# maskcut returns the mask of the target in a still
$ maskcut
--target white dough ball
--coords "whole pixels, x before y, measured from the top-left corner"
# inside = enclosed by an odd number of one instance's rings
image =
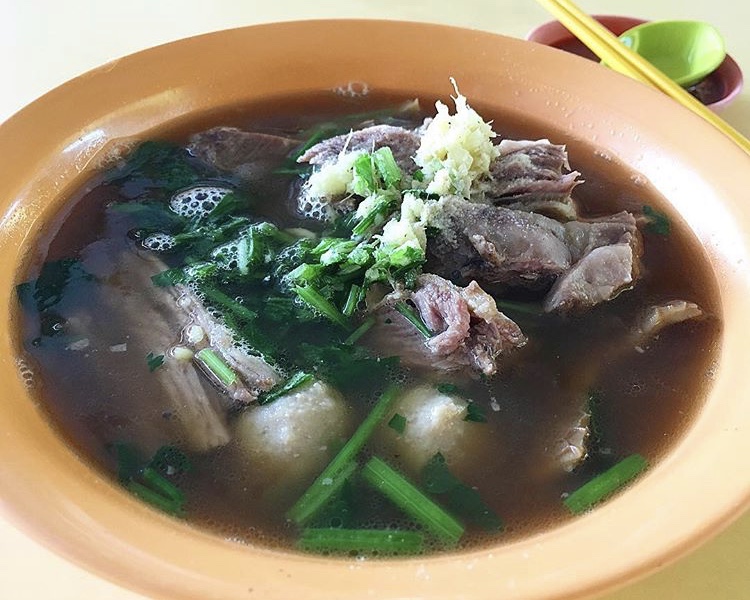
[[[434,386],[420,385],[406,391],[396,402],[393,409],[383,421],[378,432],[378,443],[382,452],[398,457],[405,469],[416,475],[437,452],[441,453],[454,474],[458,477],[471,471],[471,466],[486,456],[493,427],[487,423],[479,423],[465,420],[469,401],[456,395],[440,393]],[[387,424],[396,413],[407,420],[402,434]]]
[[[320,473],[352,431],[351,415],[344,399],[339,392],[322,382],[316,381],[277,399],[266,405],[248,407],[236,420],[234,432],[241,470],[249,480],[264,486],[297,488],[306,485]]]

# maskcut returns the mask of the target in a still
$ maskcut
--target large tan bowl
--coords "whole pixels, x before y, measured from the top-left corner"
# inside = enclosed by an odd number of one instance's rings
[[[0,126],[0,252],[0,320],[0,492],[2,513],[55,551],[107,578],[153,597],[174,600],[187,598],[336,599],[392,598],[469,599],[579,599],[642,576],[692,549],[738,516],[750,500],[750,395],[747,390],[747,360],[750,331],[750,201],[746,177],[750,170],[750,158],[711,128],[671,100],[588,61],[530,43],[479,32],[410,23],[353,21],[323,21],[277,24],[215,33],[155,48],[106,65],[51,92]],[[190,528],[150,510],[91,468],[58,438],[25,388],[16,361],[17,337],[12,316],[20,265],[39,228],[54,215],[69,188],[80,180],[118,138],[147,136],[152,129],[197,112],[258,99],[334,88],[352,81],[366,82],[371,89],[416,93],[427,98],[448,97],[450,75],[459,79],[462,92],[475,104],[549,127],[558,139],[585,143],[617,158],[641,173],[673,204],[701,241],[719,280],[724,328],[719,362],[709,396],[691,427],[661,462],[629,490],[595,512],[542,534],[482,551],[418,560],[356,562],[303,556],[239,545]]]

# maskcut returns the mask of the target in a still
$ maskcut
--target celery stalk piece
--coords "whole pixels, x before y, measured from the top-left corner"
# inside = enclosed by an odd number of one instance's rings
[[[356,456],[362,449],[376,428],[390,410],[399,393],[399,388],[395,386],[390,386],[383,393],[367,416],[344,446],[295,504],[290,509],[287,513],[287,519],[298,525],[305,525],[335,494],[337,486],[341,486],[356,468]]]
[[[385,555],[404,554],[418,554],[423,551],[424,543],[424,537],[420,532],[383,529],[310,528],[304,530],[297,544],[300,549],[316,552],[356,553]]]
[[[586,511],[628,483],[647,468],[648,464],[645,458],[638,454],[633,454],[622,460],[606,471],[595,477],[569,495],[563,502],[572,513],[579,514]]]
[[[400,508],[403,512],[421,524],[431,533],[441,540],[449,544],[454,544],[459,541],[464,532],[464,526],[450,514],[428,497],[402,475],[381,459],[374,455],[363,468],[362,474],[363,478]]]

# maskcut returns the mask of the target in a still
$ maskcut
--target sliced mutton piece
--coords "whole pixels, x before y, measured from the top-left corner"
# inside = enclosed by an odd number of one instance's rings
[[[459,284],[474,279],[485,287],[518,288],[549,294],[545,302],[545,310],[560,312],[588,308],[613,297],[634,283],[640,270],[641,243],[634,215],[624,212],[599,219],[562,223],[539,214],[472,202],[456,197],[445,197],[430,206],[426,221],[435,233],[428,240],[429,268]]]
[[[228,173],[244,181],[257,181],[263,178],[281,163],[300,142],[293,138],[265,133],[246,131],[233,127],[220,126],[192,135],[186,149],[194,156],[219,171]]]
[[[414,172],[418,167],[414,162],[413,157],[420,145],[421,137],[417,131],[396,126],[388,125],[374,125],[369,127],[333,137],[318,143],[310,148],[298,158],[298,162],[318,166],[335,162],[341,154],[360,151],[371,152],[385,146],[390,148],[396,162],[404,173]]]
[[[525,343],[526,338],[516,324],[497,309],[494,299],[486,293],[474,282],[462,288],[436,275],[426,274],[418,278],[414,291],[402,290],[387,295],[372,311],[378,321],[362,340],[382,355],[399,355],[403,363],[410,366],[445,371],[454,371],[468,367],[478,373],[488,376],[496,373],[500,359]],[[432,335],[428,337],[418,331],[396,306],[405,302],[415,310]]]
[[[571,171],[565,146],[553,144],[546,139],[536,140],[503,140],[498,145],[499,155],[491,162],[489,175],[479,182],[478,189],[486,202],[515,209],[541,213],[563,221],[577,218],[577,210],[571,195],[574,188],[582,182],[577,171]]]

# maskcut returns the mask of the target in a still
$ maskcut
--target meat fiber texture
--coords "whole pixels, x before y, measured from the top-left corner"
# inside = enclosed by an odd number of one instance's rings
[[[470,202],[458,197],[446,197],[430,206],[427,222],[437,233],[428,240],[428,269],[459,283],[475,280],[484,287],[491,286],[502,289],[519,288],[546,293],[544,308],[547,312],[585,309],[610,299],[634,283],[640,270],[641,240],[634,215],[624,211],[604,218],[563,223],[540,214]]]
[[[478,374],[489,376],[498,371],[498,362],[517,348],[525,344],[526,339],[518,326],[498,310],[495,301],[474,282],[462,288],[434,274],[423,274],[418,279],[415,291],[401,290],[388,295],[372,310],[377,321],[363,340],[382,353],[398,354],[404,364],[414,367],[447,372],[461,370],[468,367]],[[394,307],[398,303],[407,301],[413,304],[422,320],[434,335],[427,339]]]

